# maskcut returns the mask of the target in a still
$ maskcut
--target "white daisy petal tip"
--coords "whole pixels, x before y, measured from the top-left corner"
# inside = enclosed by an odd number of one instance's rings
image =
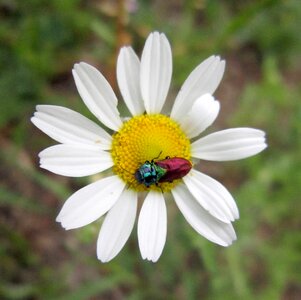
[[[219,101],[214,98],[211,94],[207,93],[202,96],[196,100],[191,109],[186,116],[183,116],[180,121],[181,126],[184,131],[188,136],[188,137],[193,138],[197,136],[207,129],[216,119],[218,115],[220,109],[220,105]]]
[[[44,110],[42,109],[46,107],[49,105],[45,105],[39,104],[40,105],[36,105],[36,111],[39,112]]]
[[[224,186],[214,179],[196,170],[192,170],[189,174],[183,178],[185,184],[191,194],[198,203],[210,214],[214,217],[221,221],[225,223],[230,223],[234,221],[239,217],[239,212],[235,201],[232,196]]]
[[[264,150],[267,146],[265,135],[265,132],[261,130],[252,128],[246,128],[233,128],[220,131],[210,134],[197,140],[191,144],[192,148],[192,156],[200,159],[216,161],[227,161],[243,159],[249,157],[253,156],[259,153]]]
[[[35,126],[35,118],[36,120],[35,116],[35,112],[34,114],[30,119],[30,120]]]
[[[56,222],[60,223],[61,221],[61,215],[59,214],[56,218]]]
[[[216,218],[210,214],[199,204],[189,191],[187,187],[183,184],[175,187],[172,191],[173,196],[178,207],[189,224],[201,235],[202,235],[210,241],[225,247],[229,246],[236,238],[236,235],[233,227],[231,223],[225,223]]]
[[[150,262],[155,263],[159,260],[160,257],[155,257],[157,258],[151,257],[142,257],[142,259]]]
[[[103,171],[113,166],[113,161],[111,157],[110,153],[102,150],[99,146],[93,145],[77,145],[59,144],[47,148],[39,153],[40,163],[40,167],[48,170],[56,174],[65,176],[74,177],[80,177],[92,175]]]
[[[73,69],[75,72],[79,70],[80,68],[84,68],[85,67],[90,68],[88,67],[94,68],[93,66],[85,62],[81,61],[79,62],[78,62],[73,65]]]
[[[56,222],[60,224],[63,229],[67,231],[73,229],[71,226],[67,226],[63,223],[63,219],[61,215],[59,214],[56,218]]]
[[[237,236],[235,231],[233,229],[233,233],[230,235],[230,238],[228,242],[227,241],[224,245],[220,245],[224,247],[228,247],[230,246],[237,240]]]
[[[172,109],[171,113],[171,117],[179,121],[190,111],[193,104],[196,100],[205,94],[213,94],[217,88],[223,76],[225,69],[225,61],[221,60],[219,56],[212,55],[195,68],[188,77],[182,86],[177,96]]]
[[[67,108],[61,106],[47,105],[38,105],[37,110],[31,120],[34,125],[59,143],[77,145],[93,145],[98,146],[103,150],[108,150],[111,146],[111,136],[97,124],[85,117],[79,113]]]
[[[114,204],[117,201],[125,186],[125,183],[123,182],[116,176],[107,177],[90,184],[79,190],[69,197],[64,204],[57,218],[57,219],[65,229],[73,229],[82,227],[91,223],[106,213]]]

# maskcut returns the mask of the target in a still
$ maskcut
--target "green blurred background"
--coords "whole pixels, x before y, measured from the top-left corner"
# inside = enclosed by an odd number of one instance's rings
[[[301,299],[301,204],[300,197],[301,175],[301,33],[301,5],[299,0],[226,1],[208,0],[137,1],[133,0],[106,1],[86,0],[0,0],[0,241],[0,299],[269,299]],[[223,248],[211,243],[193,231],[188,225],[172,200],[168,200],[168,234],[166,246],[158,263],[154,264],[141,260],[137,242],[136,227],[122,252],[110,263],[102,264],[95,257],[96,240],[101,221],[78,230],[65,232],[54,220],[66,197],[92,179],[71,179],[55,175],[38,168],[38,152],[54,143],[31,124],[29,120],[37,104],[45,103],[66,106],[93,118],[79,98],[71,74],[73,63],[83,60],[99,68],[108,79],[117,93],[115,71],[116,56],[121,45],[130,43],[140,55],[146,36],[153,30],[165,32],[172,45],[174,67],[172,85],[169,97],[172,102],[181,85],[192,69],[211,54],[220,54],[227,62],[225,76],[215,95],[221,102],[221,113],[212,130],[231,127],[248,126],[264,129],[267,133],[269,148],[260,155],[246,160],[223,163],[200,163],[200,169],[223,183],[236,198],[242,218],[234,224],[239,239],[230,248]]]

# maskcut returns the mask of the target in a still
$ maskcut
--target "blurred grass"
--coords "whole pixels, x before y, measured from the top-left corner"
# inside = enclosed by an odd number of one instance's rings
[[[301,7],[298,0],[234,1],[126,1],[126,12],[121,11],[117,2],[107,1],[42,0],[14,1],[0,0],[0,97],[1,101],[0,122],[0,193],[0,299],[255,299],[301,299],[301,229],[299,192],[301,183],[301,109],[300,94]],[[37,153],[50,144],[50,140],[28,123],[36,103],[51,103],[67,106],[91,116],[78,97],[70,73],[73,63],[84,60],[98,66],[112,84],[116,85],[114,66],[119,45],[126,41],[132,43],[137,51],[141,51],[146,35],[153,30],[165,31],[172,44],[174,64],[172,98],[191,70],[208,55],[219,54],[228,61],[225,78],[216,94],[222,105],[221,118],[216,127],[245,126],[261,128],[267,132],[269,148],[258,156],[242,161],[220,164],[209,164],[209,173],[224,183],[234,195],[238,203],[241,218],[235,225],[239,240],[227,249],[212,244],[196,234],[186,223],[172,201],[168,201],[168,234],[167,243],[162,256],[156,265],[141,260],[138,248],[135,230],[125,248],[117,258],[108,264],[98,262],[95,255],[95,242],[100,222],[74,232],[65,232],[55,224],[55,216],[64,200],[85,182],[81,180],[69,180],[38,169]]]

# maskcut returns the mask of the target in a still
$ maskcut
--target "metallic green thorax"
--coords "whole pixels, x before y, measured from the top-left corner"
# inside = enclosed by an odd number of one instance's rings
[[[157,165],[153,161],[151,162],[147,161],[136,170],[135,177],[139,183],[143,183],[145,186],[149,187],[150,185],[157,184],[161,178],[165,175],[166,171],[165,169]]]

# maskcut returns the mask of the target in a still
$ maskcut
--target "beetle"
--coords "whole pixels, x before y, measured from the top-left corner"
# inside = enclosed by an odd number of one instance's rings
[[[138,182],[145,185],[147,187],[154,184],[158,185],[158,183],[165,182],[171,182],[174,180],[179,179],[185,176],[191,170],[192,166],[190,161],[183,158],[177,157],[172,158],[168,157],[163,160],[154,161],[154,159],[151,161],[147,161],[138,168],[135,173],[135,177]]]
[[[165,170],[166,170],[165,174],[159,179],[159,182],[171,182],[174,180],[183,178],[183,177],[189,173],[192,167],[192,165],[190,161],[186,159],[178,157],[171,158],[167,158],[163,160],[155,161],[156,165]]]

